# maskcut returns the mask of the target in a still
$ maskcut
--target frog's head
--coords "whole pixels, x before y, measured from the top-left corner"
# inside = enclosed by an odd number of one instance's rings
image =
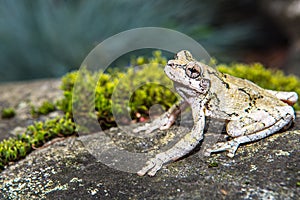
[[[193,90],[202,94],[207,92],[209,88],[210,84],[209,80],[203,76],[204,70],[204,64],[201,63],[195,60],[190,52],[186,50],[183,50],[176,54],[175,59],[173,60],[169,60],[164,70],[167,76],[173,81]]]

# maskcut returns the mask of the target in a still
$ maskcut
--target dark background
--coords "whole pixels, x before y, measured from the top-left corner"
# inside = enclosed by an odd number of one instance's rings
[[[200,42],[208,52],[220,62],[231,62],[235,61],[250,62],[261,62],[269,67],[281,69],[288,73],[299,73],[300,37],[298,24],[300,13],[300,1],[292,0],[276,0],[272,1],[264,0],[183,0],[179,1],[169,0],[109,0],[10,0],[0,0],[0,82],[44,78],[59,77],[72,70],[78,69],[85,56],[100,42],[113,35],[126,30],[139,27],[152,26],[170,28],[184,33]]]

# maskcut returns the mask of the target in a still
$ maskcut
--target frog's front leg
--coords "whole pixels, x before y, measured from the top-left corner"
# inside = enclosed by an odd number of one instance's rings
[[[138,127],[133,130],[134,133],[137,133],[141,131],[146,131],[146,134],[148,134],[152,132],[157,129],[164,130],[165,130],[171,127],[176,120],[179,114],[188,107],[189,104],[184,100],[182,100],[172,106],[169,110],[158,118],[153,121],[154,122],[146,123],[145,125]]]
[[[221,142],[216,144],[211,148],[206,150],[206,154],[209,154],[213,152],[228,151],[227,157],[234,157],[236,151],[240,144],[256,141],[266,137],[280,130],[289,126],[295,117],[293,108],[290,106],[283,106],[281,107],[276,107],[270,110],[257,110],[244,117],[243,117],[238,120],[230,121],[227,126],[227,133],[231,136],[235,138],[231,140],[226,142]]]
[[[203,133],[205,121],[205,117],[203,108],[202,108],[199,104],[194,107],[193,105],[193,110],[192,110],[194,121],[194,125],[191,131],[187,134],[170,149],[164,152],[158,154],[147,162],[145,167],[142,168],[137,174],[141,176],[142,176],[147,173],[151,176],[154,176],[159,169],[166,163],[177,160],[187,154],[196,147],[196,146],[203,138]]]

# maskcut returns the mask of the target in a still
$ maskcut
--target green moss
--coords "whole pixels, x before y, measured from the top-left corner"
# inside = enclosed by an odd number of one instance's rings
[[[37,112],[40,114],[45,115],[51,112],[55,111],[55,109],[56,109],[54,104],[48,101],[44,101],[46,102],[42,102],[44,103],[38,108]]]
[[[218,163],[214,161],[212,163],[211,161],[208,165],[209,168],[218,167]]]
[[[31,110],[31,115],[34,117],[36,117],[40,115],[45,115],[56,110],[56,108],[55,104],[48,101],[44,101],[40,107],[36,108],[32,105]]]
[[[122,72],[114,70],[113,73],[95,74],[83,69],[82,73],[74,72],[68,74],[62,78],[62,88],[64,92],[64,98],[58,102],[58,108],[67,113],[72,113],[72,104],[76,104],[83,101],[92,102],[94,99],[87,99],[88,94],[95,94],[95,98],[94,101],[96,114],[101,127],[105,129],[115,125],[114,116],[112,112],[112,107],[115,113],[121,118],[126,115],[128,109],[132,119],[138,120],[142,117],[148,116],[149,108],[154,104],[160,104],[164,109],[168,109],[172,104],[176,102],[177,98],[172,91],[166,88],[165,86],[172,88],[172,83],[165,75],[162,70],[167,61],[166,59],[162,57],[160,51],[155,51],[152,58],[147,59],[143,57],[138,57],[137,59],[133,59],[130,66],[126,72]],[[81,82],[80,87],[83,87],[86,92],[73,97],[73,88],[76,80]],[[129,105],[124,105],[121,100],[130,99]],[[82,112],[90,112],[94,115],[94,111],[88,111],[83,108]],[[97,82],[96,89],[90,86]],[[143,65],[141,68],[135,67],[137,65]],[[112,100],[113,92],[114,94],[114,103]],[[151,82],[155,82],[152,84],[148,84]],[[114,109],[112,106],[114,104]]]
[[[37,122],[32,125],[27,127],[26,131],[22,134],[18,135],[17,138],[12,138],[6,139],[0,142],[0,168],[2,168],[10,162],[16,161],[24,157],[34,149],[40,147],[46,142],[56,137],[62,137],[72,135],[76,133],[75,124],[72,120],[68,114],[65,117],[46,120],[45,122]]]
[[[1,169],[10,162],[15,161],[23,157],[29,152],[31,148],[29,143],[25,142],[22,142],[24,141],[13,138],[12,138],[5,140],[1,141],[0,146],[0,167]]]
[[[234,63],[230,65],[218,65],[217,68],[220,72],[229,74],[238,77],[250,80],[263,88],[268,89],[280,91],[293,91],[300,95],[300,80],[298,77],[291,75],[286,76],[282,71],[278,70],[272,70],[266,69],[263,65],[258,63],[250,64]],[[296,110],[300,110],[300,98],[297,103],[293,106]]]
[[[1,113],[1,117],[4,119],[6,119],[14,117],[15,115],[16,114],[14,109],[12,108],[4,108]]]

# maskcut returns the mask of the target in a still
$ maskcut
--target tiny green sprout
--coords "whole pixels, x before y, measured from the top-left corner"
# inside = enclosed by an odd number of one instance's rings
[[[299,180],[296,184],[297,187],[300,187],[300,182]]]
[[[4,119],[8,119],[14,117],[15,115],[16,114],[14,109],[12,108],[4,108],[2,111],[1,117]]]
[[[218,167],[218,163],[214,161],[213,161],[209,163],[208,166],[209,168]]]

